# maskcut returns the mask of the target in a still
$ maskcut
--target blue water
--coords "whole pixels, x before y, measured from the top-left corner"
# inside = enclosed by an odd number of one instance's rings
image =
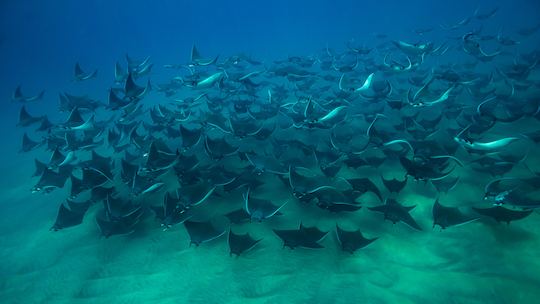
[[[452,25],[472,15],[477,7],[482,13],[499,6],[498,12],[486,21],[472,20],[465,28],[470,30],[482,28],[482,32],[496,35],[500,32],[520,40],[519,46],[504,48],[510,53],[521,54],[540,50],[540,32],[523,39],[514,33],[520,29],[535,26],[540,22],[540,0],[490,1],[433,1],[423,0],[401,1],[320,0],[308,1],[253,1],[241,0],[219,1],[107,1],[103,0],[73,1],[1,0],[0,5],[0,103],[0,137],[3,141],[0,162],[0,210],[0,226],[3,230],[0,274],[0,303],[114,303],[114,293],[106,292],[108,284],[122,284],[122,279],[93,286],[92,297],[70,297],[77,293],[58,275],[43,287],[51,272],[69,271],[80,285],[84,284],[96,256],[112,248],[120,250],[114,240],[97,248],[73,253],[72,259],[91,261],[82,265],[75,263],[62,264],[62,237],[84,248],[99,239],[93,233],[62,231],[60,236],[47,232],[62,196],[57,193],[50,196],[30,195],[29,190],[35,180],[30,180],[34,157],[46,158],[47,153],[18,154],[23,130],[15,127],[21,105],[11,101],[11,95],[19,84],[29,96],[45,90],[45,98],[29,108],[31,113],[46,113],[56,121],[66,115],[58,113],[58,93],[65,91],[80,95],[87,94],[105,102],[112,81],[115,62],[124,60],[126,53],[135,58],[150,57],[155,66],[150,78],[156,82],[166,82],[175,74],[163,68],[164,64],[188,62],[192,45],[196,44],[203,55],[223,58],[243,52],[269,65],[274,60],[295,56],[313,56],[327,47],[343,52],[349,39],[373,47],[384,41],[399,40],[414,42],[432,41],[438,45],[462,35],[466,30],[444,31],[440,25]],[[490,228],[481,228],[481,233],[458,231],[453,237],[489,238],[490,243],[470,248],[488,256],[499,249],[487,246],[507,246],[500,255],[505,270],[489,272],[494,263],[486,263],[484,270],[468,275],[466,270],[457,269],[450,275],[437,276],[438,257],[425,254],[425,269],[403,266],[391,271],[383,271],[361,259],[351,262],[340,262],[341,255],[307,253],[305,258],[285,252],[276,257],[267,253],[262,257],[252,256],[245,265],[231,265],[227,255],[208,251],[178,255],[163,253],[168,259],[185,259],[189,275],[203,274],[207,279],[198,278],[193,287],[184,281],[177,286],[199,290],[194,297],[167,296],[170,303],[191,302],[308,303],[332,303],[333,295],[339,297],[341,283],[347,290],[342,296],[353,298],[349,303],[425,303],[429,300],[442,301],[444,297],[433,296],[438,292],[424,290],[416,284],[425,284],[452,294],[467,294],[446,303],[480,303],[497,299],[502,303],[531,303],[539,294],[536,276],[540,265],[526,259],[540,254],[538,213],[535,218],[516,228],[517,237],[506,230],[492,237]],[[147,295],[122,297],[119,303],[159,303],[160,285],[175,275],[165,265],[154,268],[155,279],[142,286],[130,263],[141,265],[148,259],[159,260],[162,247],[152,247],[154,255],[147,255],[142,241],[132,253],[145,258],[127,257],[115,264],[113,272]],[[252,289],[272,295],[288,294],[283,297],[254,299],[232,296],[227,288],[213,287],[234,280],[239,287],[229,287],[236,296],[238,290]],[[98,70],[98,78],[82,83],[73,82],[73,65],[78,61],[87,71]],[[353,292],[363,270],[372,272],[377,290],[362,285],[361,293]],[[332,277],[332,282],[320,288],[314,277],[323,282],[328,269],[339,269],[341,277]],[[385,286],[395,279],[394,275],[403,278],[395,293],[384,297]],[[514,246],[522,256],[513,265],[511,238],[524,238],[527,242]],[[33,265],[36,244],[47,244],[50,237],[52,244]],[[424,236],[421,240],[413,240],[420,248],[431,241],[443,242],[445,237]],[[444,259],[467,259],[466,252],[456,253],[449,249]],[[387,249],[400,250],[404,245],[392,238]],[[319,288],[321,293],[309,299],[298,295]],[[416,257],[416,248],[406,246],[402,254]],[[235,267],[249,268],[249,275],[237,275]],[[450,59],[460,62],[473,60],[464,54]],[[434,30],[419,36],[414,30],[430,27]],[[322,261],[327,268],[318,265],[311,271],[301,269]],[[297,271],[306,284],[290,279]],[[282,250],[277,242],[264,250]],[[20,290],[12,287],[14,278],[23,286]],[[422,264],[422,253],[410,265]],[[407,290],[407,301],[399,301],[403,290]],[[53,286],[57,285],[70,290],[67,295]],[[373,255],[392,255],[396,252],[380,251]],[[32,275],[21,277],[27,265]],[[87,238],[88,242],[76,243],[76,237]],[[477,256],[468,266],[483,262]],[[84,268],[85,275],[77,275],[78,266]],[[501,288],[517,290],[499,294]],[[519,270],[531,266],[521,277]],[[378,39],[376,34],[385,34],[388,38]],[[269,259],[275,266],[262,265]],[[349,268],[359,272],[348,276]],[[446,283],[432,284],[437,278]],[[175,238],[156,236],[174,242]],[[39,289],[48,288],[45,297]],[[118,292],[127,295],[129,287]],[[445,284],[460,287],[445,289]],[[466,198],[469,193],[460,193],[459,197]],[[43,276],[38,275],[44,268],[48,269]],[[264,281],[258,285],[252,282],[257,279]],[[202,297],[206,291],[214,296]],[[57,264],[60,270],[50,270]],[[468,179],[474,185],[474,176]],[[163,271],[163,278],[156,269]]]

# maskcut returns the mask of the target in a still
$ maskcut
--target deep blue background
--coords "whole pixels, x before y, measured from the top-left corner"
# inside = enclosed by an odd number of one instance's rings
[[[433,26],[438,30],[430,36],[443,41],[448,33],[440,30],[439,23],[453,24],[472,14],[477,6],[484,12],[496,6],[501,8],[494,18],[485,22],[484,31],[495,34],[501,29],[511,34],[514,29],[533,25],[540,21],[540,0],[490,1],[432,1],[426,0],[392,1],[388,0],[370,1],[339,0],[289,1],[282,0],[264,1],[233,0],[227,1],[175,1],[171,0],[135,1],[92,0],[88,1],[58,0],[53,1],[31,0],[1,0],[0,5],[0,51],[2,62],[0,73],[0,95],[3,104],[2,135],[12,134],[19,106],[9,101],[12,91],[20,83],[27,94],[32,94],[42,89],[47,89],[45,101],[40,105],[33,105],[34,113],[42,107],[55,108],[58,102],[58,92],[65,90],[76,93],[99,89],[103,94],[112,81],[114,61],[122,60],[125,53],[138,57],[150,55],[158,71],[163,63],[182,63],[187,61],[192,43],[196,43],[203,54],[225,56],[240,52],[251,54],[260,59],[282,58],[288,55],[306,55],[317,52],[327,44],[337,49],[344,48],[344,42],[352,38],[361,42],[374,43],[373,33],[386,33],[393,39],[418,40],[412,29]],[[89,70],[99,68],[99,78],[92,83],[81,86],[71,83],[75,61],[80,61],[83,67]]]

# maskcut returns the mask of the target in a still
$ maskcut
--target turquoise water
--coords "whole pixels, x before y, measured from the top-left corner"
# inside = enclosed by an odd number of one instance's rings
[[[135,120],[149,122],[148,110],[157,104],[172,109],[180,100],[206,93],[217,96],[225,88],[215,86],[198,90],[184,85],[169,97],[157,89],[175,77],[190,78],[188,69],[169,69],[167,64],[189,64],[191,47],[195,43],[205,58],[219,55],[218,65],[237,55],[247,55],[263,64],[238,70],[228,65],[224,85],[240,83],[232,80],[236,74],[263,71],[257,78],[256,101],[268,100],[268,90],[272,90],[274,103],[303,105],[307,99],[344,102],[337,83],[343,74],[347,84],[358,88],[372,71],[376,82],[391,81],[395,91],[388,99],[406,99],[409,87],[415,92],[420,88],[410,83],[410,77],[452,69],[467,80],[494,74],[495,83],[479,90],[495,87],[498,96],[508,96],[508,81],[515,84],[516,93],[504,100],[529,106],[538,103],[540,77],[538,71],[540,33],[533,30],[540,20],[540,6],[534,1],[465,2],[397,1],[330,1],[261,2],[255,1],[204,2],[184,1],[94,1],[80,2],[4,1],[0,4],[0,48],[3,59],[0,94],[4,99],[0,134],[3,138],[0,183],[0,302],[4,303],[449,303],[534,303],[539,294],[540,244],[539,216],[536,210],[524,219],[506,225],[487,218],[442,230],[433,226],[432,207],[437,198],[443,204],[471,212],[471,207],[492,207],[484,198],[484,186],[495,177],[469,163],[477,157],[462,146],[453,154],[465,164],[451,172],[461,179],[453,190],[439,193],[431,184],[409,178],[406,187],[396,195],[387,191],[379,176],[401,178],[405,171],[397,159],[384,155],[383,141],[373,143],[364,155],[382,154],[385,159],[381,166],[353,168],[341,162],[334,182],[353,177],[371,178],[384,198],[393,198],[407,206],[416,205],[411,214],[424,231],[417,231],[402,223],[393,224],[368,208],[383,203],[370,192],[357,199],[363,208],[354,212],[330,213],[311,203],[300,202],[276,175],[266,176],[255,194],[276,204],[287,201],[277,216],[240,225],[230,224],[223,214],[242,207],[245,188],[223,194],[219,188],[205,203],[195,207],[197,220],[211,219],[220,229],[247,232],[263,241],[239,257],[230,257],[227,235],[199,246],[190,245],[190,236],[182,223],[164,231],[148,207],[161,205],[165,190],[175,189],[177,181],[173,175],[165,176],[166,188],[139,198],[145,208],[145,215],[132,234],[103,237],[95,219],[103,203],[92,204],[81,224],[54,232],[49,230],[69,192],[71,183],[48,194],[30,192],[40,178],[31,176],[35,169],[34,159],[48,160],[52,153],[43,147],[21,154],[21,136],[27,131],[34,140],[42,137],[31,128],[16,127],[21,104],[10,99],[19,84],[27,97],[46,90],[43,100],[25,103],[31,115],[47,115],[53,123],[64,121],[69,113],[58,111],[58,93],[83,94],[107,104],[108,91],[114,84],[114,63],[119,62],[126,68],[125,54],[141,60],[147,56],[154,65],[150,74],[135,80],[141,86],[150,78],[153,89],[140,101],[145,112]],[[392,129],[407,117],[407,109],[393,110],[383,101],[372,102],[354,95],[346,105],[350,114],[341,128],[363,135],[376,113],[388,116],[374,125],[377,132]],[[412,70],[398,73],[386,70],[382,62],[387,54],[406,67],[407,59],[391,42],[431,43],[442,48],[425,56],[425,61]],[[526,178],[540,172],[539,145],[529,138],[503,149],[505,153],[527,156],[502,176]],[[329,233],[319,242],[325,249],[287,248],[271,229],[296,229],[301,222]],[[456,108],[466,112],[482,101],[466,93],[471,84],[458,83],[448,103],[418,109],[427,119]],[[527,115],[514,122],[500,122],[478,139],[485,141],[538,131],[540,125],[535,115]],[[368,55],[359,55],[359,65],[351,72],[322,69],[327,54],[350,54],[346,44],[372,49]],[[277,60],[294,60],[294,56],[314,62],[308,77],[315,85],[303,89],[304,79],[277,76]],[[380,239],[352,254],[341,250],[335,226],[350,230],[360,229],[366,237]],[[463,34],[481,29],[478,40],[487,53],[502,52],[492,60],[485,62],[463,51]],[[302,128],[281,129],[281,136],[293,137],[314,146],[327,139]],[[531,73],[504,78],[497,69],[508,72],[514,61],[527,63]],[[73,68],[78,61],[86,72],[98,70],[96,78],[74,82]],[[459,132],[459,120],[446,115],[436,128]],[[225,159],[227,167],[244,168],[249,164],[237,155]],[[97,151],[118,161],[122,156],[105,143]],[[106,120],[113,111],[101,108],[95,112],[97,121]],[[220,68],[194,68],[195,74],[207,76]],[[429,97],[437,98],[447,87],[438,82]],[[280,100],[277,85],[284,85],[289,96]],[[345,55],[334,63],[345,65],[356,62]],[[80,160],[89,160],[89,152],[76,153]],[[503,38],[519,41],[518,45],[504,45]],[[499,7],[492,17],[477,17]],[[406,133],[395,131],[388,141]],[[166,139],[172,149],[179,141]],[[255,148],[270,146],[268,139]],[[532,199],[538,201],[540,197],[532,191]],[[362,145],[352,141],[343,146]],[[218,161],[205,159],[208,166]],[[531,35],[519,34],[531,28]]]

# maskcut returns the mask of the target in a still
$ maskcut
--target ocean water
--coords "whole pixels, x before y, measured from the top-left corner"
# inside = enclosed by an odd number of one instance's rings
[[[2,59],[0,94],[2,98],[0,180],[0,303],[536,303],[540,293],[540,217],[533,204],[540,201],[538,177],[540,170],[539,142],[540,68],[540,1],[477,1],[247,1],[6,1],[0,2],[0,52]],[[226,192],[220,184],[205,202],[188,210],[195,221],[210,221],[221,230],[248,234],[261,241],[238,257],[230,256],[227,234],[198,246],[190,245],[190,235],[182,223],[164,230],[150,206],[161,206],[165,193],[178,188],[178,178],[170,171],[158,179],[166,184],[157,191],[135,196],[119,180],[122,149],[115,151],[107,140],[95,147],[96,152],[115,160],[112,185],[123,190],[122,197],[135,201],[144,214],[129,234],[105,237],[95,218],[104,210],[102,201],[92,203],[80,224],[57,231],[50,230],[72,187],[71,181],[47,194],[30,191],[37,182],[34,160],[49,161],[52,152],[44,145],[28,152],[20,152],[23,133],[38,141],[50,135],[80,132],[61,125],[71,112],[59,110],[59,93],[87,96],[104,104],[96,109],[82,111],[84,120],[95,114],[96,142],[116,127],[123,110],[106,108],[111,87],[123,90],[125,79],[115,83],[114,68],[117,61],[126,69],[126,55],[139,60],[149,57],[152,72],[134,79],[140,87],[150,80],[152,89],[132,102],[141,104],[144,112],[127,120],[139,122],[138,133],[151,137],[142,148],[127,142],[142,168],[152,139],[161,138],[174,154],[180,142],[162,130],[151,130],[146,124],[176,127],[195,121],[203,125],[205,137],[225,136],[242,150],[218,160],[207,156],[203,146],[180,153],[204,160],[195,172],[205,182],[223,166],[236,177],[248,171],[249,181],[260,180],[264,183],[251,193],[282,207],[277,214],[260,222],[255,219],[241,224],[230,223],[223,214],[245,206],[246,187]],[[290,168],[305,167],[316,173],[315,184],[335,189],[349,178],[369,178],[381,193],[381,198],[369,191],[347,204],[363,207],[353,212],[329,212],[316,205],[326,197],[309,202],[295,195],[288,184]],[[282,109],[276,116],[253,120],[278,125],[270,137],[253,142],[251,136],[240,136],[237,130],[220,130],[208,116],[208,99],[191,100],[204,93],[223,104],[217,116],[234,120],[245,114],[231,106],[239,100],[248,100],[252,110],[269,103]],[[429,181],[416,181],[410,172],[405,188],[393,194],[383,183],[380,177],[401,179],[407,171],[399,157],[412,158],[404,143],[387,144],[394,140],[405,140],[432,161],[442,154],[457,158],[462,166],[447,158],[439,174],[451,168],[451,175],[440,179],[460,178],[456,186],[446,192],[437,190]],[[509,210],[532,213],[507,225],[474,212],[473,208],[492,208],[493,202],[484,199],[485,185],[501,176],[521,183],[508,191],[526,196],[503,204]],[[287,248],[272,229],[296,229],[300,223],[329,233],[317,243],[325,248]],[[422,231],[400,222],[394,224],[372,209],[391,199],[414,208],[410,213]],[[442,229],[433,225],[432,209],[437,198],[442,205],[457,208],[475,221]],[[482,127],[480,132],[468,134],[479,144],[515,136],[517,142],[476,152],[453,139],[469,125]],[[377,240],[352,254],[342,250],[335,225]],[[45,115],[56,125],[48,132],[36,132],[39,123],[26,127],[17,126],[22,105],[34,116]],[[276,161],[285,174],[254,172],[244,154],[265,156]],[[348,116],[330,126],[315,124],[304,110],[311,100],[316,104],[313,114],[319,119],[341,105]],[[337,155],[337,174],[324,177],[312,152],[329,151]],[[148,114],[159,105],[166,116],[181,105],[193,114],[185,121],[172,120],[156,123]],[[92,166],[90,150],[74,149],[73,174],[80,176],[82,167]],[[215,64],[194,67],[190,57],[194,44],[205,59],[219,56]],[[78,61],[85,72],[97,71],[96,77],[75,82],[74,67]],[[18,85],[26,97],[46,91],[42,99],[24,102],[12,98]],[[224,73],[215,85],[197,88],[197,82],[218,71]],[[337,132],[354,133],[336,146],[328,140]],[[184,81],[167,94],[162,87],[178,76]],[[366,164],[356,168],[345,162],[359,156]],[[371,94],[383,92],[388,82],[393,92],[371,99]],[[359,89],[372,72],[374,82],[365,90]],[[400,41],[413,44],[408,53],[396,45]],[[491,166],[477,166],[480,158],[497,162]],[[193,182],[181,181],[180,193]],[[402,107],[392,108],[389,102],[402,101]],[[438,98],[449,88],[450,98]],[[253,79],[253,83],[243,83],[242,76]],[[84,193],[75,200],[85,203]],[[485,53],[478,55],[476,42]],[[278,150],[276,140],[286,143]],[[371,142],[364,150],[362,140]],[[70,151],[61,145],[62,154]]]

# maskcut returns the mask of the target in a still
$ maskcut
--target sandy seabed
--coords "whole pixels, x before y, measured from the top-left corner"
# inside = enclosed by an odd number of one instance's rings
[[[16,154],[15,149],[10,150],[14,161],[3,165],[5,171],[11,174],[2,176],[0,198],[0,303],[257,303],[536,303],[540,293],[540,215],[535,213],[523,220],[506,225],[484,220],[446,229],[432,228],[431,208],[437,195],[433,188],[412,181],[398,197],[398,201],[417,206],[411,214],[425,229],[421,233],[404,225],[381,221],[383,217],[364,208],[352,214],[328,214],[315,207],[307,207],[293,200],[282,209],[283,216],[275,217],[264,223],[252,223],[232,227],[239,232],[249,231],[255,237],[263,239],[255,248],[238,258],[230,256],[225,236],[197,247],[189,245],[189,237],[181,224],[165,232],[150,215],[132,235],[102,238],[94,219],[97,208],[91,208],[82,225],[57,232],[48,231],[54,221],[59,203],[65,198],[65,191],[59,190],[47,195],[31,194],[29,190],[36,180],[28,177],[33,171],[33,157],[46,157],[40,153]],[[289,229],[296,228],[301,219],[307,225],[317,225],[320,229],[331,231],[321,243],[327,248],[316,250],[282,248],[282,244],[270,228]],[[459,186],[449,194],[440,194],[441,203],[456,206],[478,205],[478,198],[482,198],[482,189],[470,175],[463,174]],[[367,237],[380,236],[379,240],[352,255],[342,251],[338,246],[334,228],[337,222],[346,229],[360,228]],[[236,209],[241,203],[241,193],[236,193],[227,201],[217,198],[205,203],[210,213],[220,214],[224,210]],[[530,155],[529,164],[538,163],[538,156]],[[351,174],[345,167],[339,174]],[[380,181],[374,176],[373,180],[380,186]]]

